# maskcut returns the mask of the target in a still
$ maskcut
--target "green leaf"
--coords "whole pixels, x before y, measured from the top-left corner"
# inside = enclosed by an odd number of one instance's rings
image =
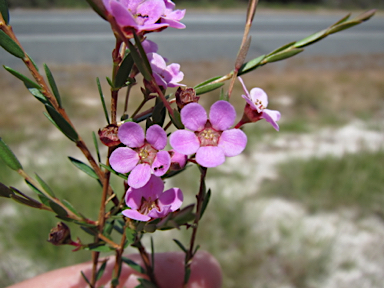
[[[125,231],[126,239],[128,243],[128,245],[129,245],[135,242],[136,235],[136,231],[130,228],[130,227],[126,227],[128,228],[125,228]]]
[[[135,287],[136,288],[158,288],[157,286],[150,281],[146,279],[141,278],[139,279],[138,279],[140,283],[141,284]]]
[[[162,100],[158,97],[156,99],[156,103],[154,109],[152,113],[153,124],[157,124],[162,127],[164,123],[166,115],[166,109]]]
[[[208,84],[204,86],[201,86],[195,89],[196,95],[200,95],[205,93],[210,92],[223,86],[225,84],[223,83],[214,83],[212,84]]]
[[[179,246],[179,247],[184,253],[188,253],[188,251],[185,247],[179,240],[175,239],[172,240]]]
[[[81,161],[71,157],[68,157],[72,164],[76,166],[79,169],[84,172],[91,177],[95,179],[98,179],[98,177],[95,171],[89,166]]]
[[[37,208],[41,208],[41,204],[38,202],[31,199],[29,199],[13,194],[14,195],[10,195],[10,198],[14,200],[19,203],[26,205],[30,207]]]
[[[39,89],[35,88],[28,88],[29,92],[38,100],[42,103],[45,104],[52,106],[51,105],[51,104],[41,92]]]
[[[106,244],[104,245],[100,245],[98,246],[85,248],[85,250],[88,250],[98,252],[109,252],[114,251],[114,249],[110,247]]]
[[[101,160],[99,148],[97,139],[98,139],[95,133],[96,132],[92,132],[93,140],[97,155],[98,161],[99,162],[101,162]]]
[[[229,97],[228,93],[225,93],[223,87],[220,92],[219,100],[229,101]]]
[[[147,55],[141,43],[141,41],[137,34],[133,31],[135,42],[136,45],[140,54],[141,58],[142,59],[147,71],[152,75],[152,69],[150,65],[149,61],[147,57]]]
[[[47,78],[53,93],[56,99],[59,106],[60,107],[62,107],[61,99],[56,83],[52,74],[50,70],[46,64],[44,64],[44,67]]]
[[[262,55],[249,61],[243,64],[240,68],[238,72],[238,76],[242,75],[243,74],[247,73],[253,70],[262,65],[261,62],[265,57],[265,55]]]
[[[30,79],[17,71],[7,66],[3,65],[4,68],[13,75],[19,79],[24,82],[25,86],[28,88],[34,88],[41,89],[40,85],[39,85],[35,82]]]
[[[108,110],[107,110],[105,102],[104,97],[100,83],[100,81],[98,77],[96,79],[97,84],[100,97],[102,104],[103,109],[107,123],[110,124],[110,122],[108,114]]]
[[[11,198],[11,195],[14,195],[14,192],[7,186],[2,183],[0,183],[0,197]]]
[[[265,56],[268,57],[274,54],[278,54],[277,53],[287,49],[288,48],[292,46],[297,42],[294,41],[289,43],[288,43],[274,50]]]
[[[189,280],[191,272],[191,269],[189,267],[185,266],[185,271],[184,280],[184,284],[187,284]]]
[[[152,75],[151,70],[148,70],[144,61],[140,56],[140,55],[135,46],[128,40],[127,42],[130,53],[137,67],[143,76],[147,81],[151,81],[152,77]]]
[[[61,217],[67,217],[68,215],[67,211],[62,207],[58,204],[52,201],[51,202],[50,200],[49,205],[56,214]]]
[[[40,178],[38,174],[36,174],[36,178],[40,185],[41,185],[45,192],[47,192],[50,196],[55,197],[54,193],[50,187],[41,179],[43,178]]]
[[[88,0],[86,0],[90,6],[99,16],[105,20],[107,20],[106,16],[107,12],[103,4],[102,5],[102,1]]]
[[[65,207],[73,213],[78,216],[80,216],[80,215],[75,209],[71,203],[64,199],[61,201]]]
[[[79,138],[77,133],[73,128],[61,115],[61,114],[57,112],[54,108],[48,105],[45,105],[48,113],[55,124],[56,124],[60,131],[72,141],[77,142]]]
[[[181,119],[180,112],[176,109],[174,107],[173,111],[174,113],[173,117],[170,113],[169,115],[173,124],[174,124],[176,128],[180,129],[184,129],[184,125],[182,124]]]
[[[0,136],[0,156],[1,158],[8,167],[16,171],[22,169],[22,166],[14,154],[2,139]]]
[[[8,25],[9,21],[9,14],[8,5],[6,0],[0,0],[0,12],[3,18],[6,25]]]
[[[286,51],[283,51],[274,55],[267,57],[262,61],[265,61],[267,63],[275,62],[289,58],[305,50],[303,49],[294,48]]]
[[[204,86],[216,80],[221,78],[223,76],[216,76],[212,78],[211,78],[200,83],[193,87],[194,89],[198,88],[202,86]]]
[[[81,273],[81,274],[83,278],[89,286],[89,287],[93,287],[93,286],[90,282],[82,270]]]
[[[103,263],[97,272],[96,277],[96,281],[100,280],[104,272],[106,267],[107,261],[104,261]]]
[[[343,23],[330,28],[327,31],[328,34],[332,34],[352,27],[357,25],[361,23],[362,22],[352,22],[348,21],[348,22]]]
[[[20,46],[10,37],[2,30],[0,30],[0,46],[2,47],[8,52],[18,58],[24,58],[24,52]]]
[[[126,55],[119,68],[116,75],[114,85],[115,88],[120,88],[125,86],[128,79],[130,73],[133,67],[134,63],[133,59],[131,54],[130,53]]]
[[[205,196],[204,201],[203,201],[200,215],[200,219],[201,219],[205,211],[210,199],[211,195],[211,190],[209,189]]]
[[[145,274],[146,273],[145,269],[138,264],[132,260],[125,257],[122,257],[122,261],[136,271],[142,274]]]
[[[296,42],[293,46],[297,48],[301,48],[307,46],[316,42],[322,39],[327,36],[326,34],[326,30],[322,30],[322,31],[317,32],[303,39]]]
[[[26,53],[29,59],[35,68],[37,72],[38,70],[39,72],[39,69],[35,62],[30,56],[28,53]]]

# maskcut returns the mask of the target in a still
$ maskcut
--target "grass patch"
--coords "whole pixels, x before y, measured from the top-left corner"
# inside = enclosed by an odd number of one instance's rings
[[[262,196],[277,197],[282,197],[303,203],[312,212],[316,212],[326,210],[335,210],[341,208],[356,208],[360,213],[365,214],[376,213],[384,217],[384,172],[382,164],[384,161],[384,150],[376,152],[371,152],[363,151],[356,154],[347,154],[340,158],[330,156],[323,158],[313,158],[306,160],[293,160],[280,166],[278,179],[274,180],[265,181],[260,190]]]

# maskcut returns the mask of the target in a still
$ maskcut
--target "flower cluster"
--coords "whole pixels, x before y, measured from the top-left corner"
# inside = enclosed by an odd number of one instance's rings
[[[115,20],[117,24],[127,38],[133,38],[133,31],[140,35],[151,32],[160,31],[168,27],[180,29],[186,28],[184,24],[180,23],[180,20],[185,16],[185,10],[174,10],[175,4],[169,0],[103,0],[103,4],[108,12]]]

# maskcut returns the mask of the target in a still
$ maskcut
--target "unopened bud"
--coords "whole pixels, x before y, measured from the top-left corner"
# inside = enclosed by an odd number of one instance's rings
[[[63,222],[59,222],[56,226],[50,230],[48,241],[54,245],[61,245],[70,244],[73,242],[71,238],[70,231],[69,227],[65,224]]]
[[[109,147],[112,147],[120,144],[121,143],[118,137],[118,126],[114,124],[111,124],[101,129],[99,129],[98,134],[101,142],[105,145]]]
[[[200,97],[196,95],[196,93],[194,89],[193,88],[189,88],[179,87],[176,92],[175,95],[176,99],[176,103],[178,107],[179,111],[186,105],[190,103],[196,102],[197,103],[198,102]]]
[[[168,151],[171,157],[171,161],[170,170],[175,171],[176,171],[180,170],[184,168],[187,162],[187,155],[182,154],[173,150],[169,150],[171,151]]]

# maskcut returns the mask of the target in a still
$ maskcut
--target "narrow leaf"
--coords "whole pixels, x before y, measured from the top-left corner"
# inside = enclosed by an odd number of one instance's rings
[[[97,272],[96,277],[96,281],[100,280],[104,272],[106,267],[107,261],[104,261],[103,263]]]
[[[297,54],[303,51],[304,51],[304,49],[300,49],[297,48],[293,49],[281,52],[266,58],[262,61],[264,61],[267,63],[275,62],[278,61],[286,59],[292,57]]]
[[[14,192],[7,186],[2,183],[0,183],[0,197],[10,198],[12,194],[13,196],[14,194]]]
[[[347,15],[342,18],[332,25],[333,26],[340,24],[347,21],[349,19],[351,15],[351,13],[348,13]]]
[[[96,79],[97,84],[100,97],[102,103],[103,109],[107,123],[110,124],[110,122],[108,114],[108,110],[107,110],[105,102],[104,97],[100,83],[100,81],[98,77]]]
[[[7,66],[3,65],[4,68],[13,75],[19,79],[24,82],[25,86],[27,86],[27,88],[34,88],[41,89],[40,85],[39,85],[35,82],[30,79],[17,71]]]
[[[136,48],[130,41],[127,41],[128,47],[132,56],[133,59],[137,67],[143,76],[147,81],[151,81],[152,77],[151,71],[147,70],[146,64],[144,62]]]
[[[81,161],[71,157],[68,157],[72,164],[76,166],[79,169],[84,172],[91,177],[95,179],[98,179],[98,177],[95,171],[89,166]]]
[[[221,78],[223,76],[215,76],[215,77],[208,79],[200,83],[193,87],[195,89],[199,87],[204,86],[216,80]]]
[[[2,139],[0,136],[0,156],[7,166],[16,171],[22,169],[22,166],[14,154]]]
[[[93,286],[90,282],[82,270],[81,273],[81,274],[83,278],[89,286],[89,287],[93,287]]]
[[[265,55],[262,55],[258,57],[251,60],[247,62],[242,65],[238,72],[238,76],[242,75],[243,74],[247,73],[255,69],[260,66],[261,66],[261,62],[265,57]]]
[[[52,201],[51,202],[50,200],[49,205],[56,214],[61,217],[67,217],[68,215],[67,211],[62,207],[58,204]]]
[[[162,127],[164,123],[166,115],[166,109],[163,102],[158,96],[156,99],[156,103],[154,109],[152,113],[153,124],[157,124]]]
[[[293,46],[297,48],[301,48],[307,46],[316,42],[322,39],[327,36],[326,34],[326,30],[322,30],[320,31],[315,33],[303,39],[296,42]]]
[[[93,140],[97,155],[98,161],[99,162],[101,162],[101,160],[99,148],[97,139],[99,139],[96,136],[95,132],[92,132]]]
[[[36,174],[36,178],[40,185],[41,185],[45,192],[47,192],[50,196],[55,197],[54,193],[50,187],[44,182],[42,178],[40,178],[38,174]]]
[[[265,56],[267,57],[282,51],[287,49],[288,48],[292,46],[297,42],[294,41],[289,43],[288,43],[274,50]]]
[[[248,37],[248,38],[244,44],[240,49],[237,56],[235,63],[235,68],[236,70],[240,69],[240,68],[244,62],[248,52],[250,45],[251,41],[251,37]]]
[[[125,257],[122,257],[122,261],[136,271],[142,274],[145,274],[146,273],[145,269],[138,264],[132,260]]]
[[[172,240],[179,246],[179,247],[184,253],[188,253],[188,251],[185,247],[179,240],[175,239]]]
[[[6,0],[0,0],[0,12],[3,18],[6,25],[8,25],[9,21],[9,14],[8,5]]]
[[[47,111],[54,122],[63,134],[68,137],[71,141],[76,142],[77,142],[79,138],[77,133],[69,123],[62,117],[60,113],[59,113],[52,107],[48,105],[45,105]]]
[[[80,216],[80,215],[75,209],[71,203],[64,199],[61,201],[65,207],[73,213],[78,216]]]
[[[146,66],[146,70],[152,75],[152,69],[151,67],[145,51],[141,43],[141,41],[137,34],[133,31],[135,42],[136,45],[140,54],[141,58],[142,59],[145,66]]]
[[[134,63],[133,59],[131,54],[130,53],[126,55],[119,68],[116,75],[114,85],[115,88],[120,88],[126,85],[129,75],[133,67]]]
[[[88,0],[86,0],[90,6],[99,16],[105,20],[107,20],[107,16],[106,18],[107,12],[103,4],[102,5],[102,1]]]
[[[46,64],[44,64],[44,67],[47,78],[53,93],[56,99],[59,106],[60,107],[62,107],[61,99],[56,83],[52,74],[50,70]]]
[[[42,204],[36,201],[31,200],[33,199],[28,199],[14,194],[9,196],[11,197],[10,198],[14,200],[19,203],[26,205],[30,207],[37,208],[41,208]]]
[[[210,92],[219,88],[223,86],[225,84],[223,83],[214,83],[212,84],[208,84],[204,86],[199,87],[195,89],[196,95],[200,95],[205,93]]]
[[[209,189],[205,196],[204,201],[203,201],[200,215],[200,219],[201,219],[205,211],[210,199],[211,195],[211,190]]]
[[[125,230],[126,240],[128,241],[129,245],[135,242],[136,234],[135,230],[134,230],[131,228],[127,227]]]
[[[125,180],[127,180],[127,175],[120,173],[119,173],[115,171],[109,166],[106,165],[102,163],[100,163],[100,166],[109,171]]]
[[[45,105],[45,104],[50,105],[51,105],[51,104],[41,92],[39,89],[35,88],[30,88],[28,89],[31,94],[38,100]]]
[[[114,251],[114,249],[106,245],[99,245],[101,246],[91,247],[87,247],[89,248],[85,250],[88,250],[98,252],[109,252]]]
[[[352,27],[357,25],[361,23],[362,22],[352,22],[348,21],[348,22],[343,23],[336,26],[332,27],[327,31],[329,33],[327,34],[332,34]]]
[[[190,268],[186,266],[185,268],[184,283],[185,284],[187,284],[189,280],[191,272],[191,269]]]
[[[184,125],[182,124],[181,119],[180,113],[177,109],[173,109],[174,115],[169,114],[169,118],[170,117],[172,122],[175,126],[176,128],[180,129],[184,129]]]
[[[0,46],[2,47],[8,52],[18,58],[24,58],[24,52],[20,46],[10,37],[2,30],[0,30]]]

